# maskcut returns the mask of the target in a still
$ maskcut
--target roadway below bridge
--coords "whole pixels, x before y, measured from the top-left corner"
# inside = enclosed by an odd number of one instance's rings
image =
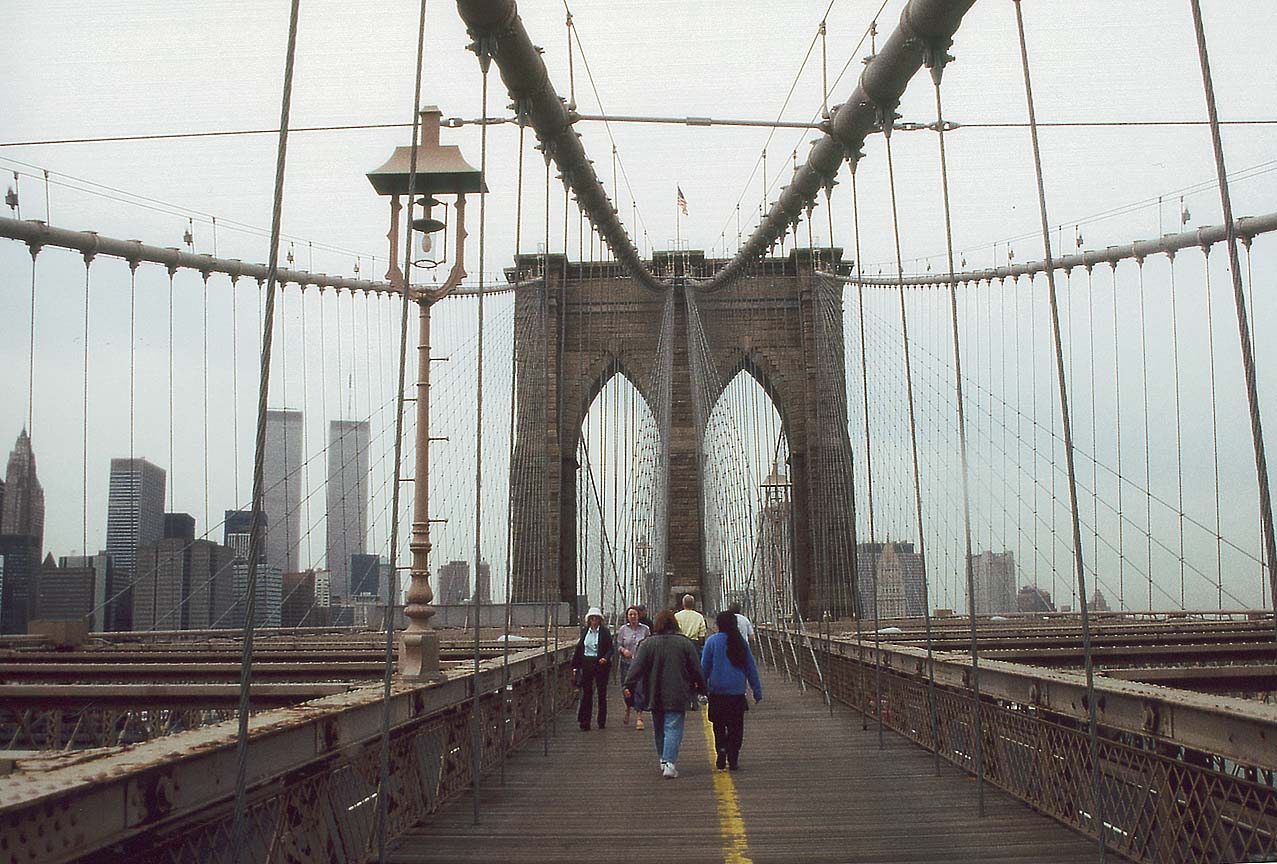
[[[621,724],[620,690],[612,685],[608,729],[579,732],[571,708],[560,716],[544,756],[544,740],[533,740],[508,760],[504,786],[491,774],[480,792],[480,822],[473,825],[473,796],[459,797],[394,842],[387,860],[401,864],[517,861],[526,864],[572,861],[677,862],[895,864],[982,862],[986,864],[1058,864],[1096,860],[1096,844],[995,789],[986,786],[986,817],[978,817],[974,779],[946,763],[936,775],[932,754],[888,731],[880,750],[875,726],[863,731],[860,715],[836,703],[832,717],[820,694],[764,669],[765,700],[747,714],[745,743],[739,772],[715,771],[711,732],[703,712],[689,716],[676,780],[661,779],[651,731]]]

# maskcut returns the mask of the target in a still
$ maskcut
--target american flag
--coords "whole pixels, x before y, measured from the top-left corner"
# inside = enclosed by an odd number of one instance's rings
[[[684,215],[688,215],[687,201],[680,187],[677,187],[677,204]]]

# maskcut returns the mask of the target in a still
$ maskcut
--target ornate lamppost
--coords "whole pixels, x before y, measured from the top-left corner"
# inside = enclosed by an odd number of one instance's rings
[[[440,674],[438,634],[430,628],[433,594],[430,584],[429,448],[430,326],[431,305],[451,293],[466,275],[464,268],[465,228],[465,194],[487,191],[481,173],[465,161],[458,146],[439,144],[441,112],[436,106],[425,106],[420,113],[420,137],[414,158],[412,146],[398,146],[385,164],[366,175],[378,194],[390,197],[390,265],[385,278],[405,295],[405,302],[416,302],[419,310],[419,340],[415,404],[417,425],[412,522],[409,546],[411,554],[410,579],[404,611],[409,623],[401,635],[398,671],[404,679],[428,679]],[[444,206],[435,196],[455,194],[455,233],[453,265],[444,283],[435,290],[411,285],[411,266],[438,267],[445,255],[435,252],[432,234],[446,230],[446,223],[431,217],[433,207]],[[409,227],[407,243],[411,251],[415,231],[421,235],[422,260],[407,259],[407,268],[399,268],[401,198],[409,196]],[[400,393],[399,416],[404,412]]]

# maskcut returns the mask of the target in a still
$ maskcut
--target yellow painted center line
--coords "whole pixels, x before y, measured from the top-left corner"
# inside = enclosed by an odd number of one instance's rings
[[[709,760],[711,766],[724,855],[725,864],[754,864],[748,854],[748,845],[745,827],[734,783],[729,772],[713,768],[717,758],[712,725],[706,709],[699,712],[703,722]]]

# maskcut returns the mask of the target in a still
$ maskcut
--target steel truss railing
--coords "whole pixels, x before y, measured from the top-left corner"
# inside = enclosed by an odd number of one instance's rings
[[[160,738],[91,760],[33,774],[13,774],[0,785],[0,849],[16,860],[59,862],[126,860],[133,862],[230,862],[236,850],[232,837],[236,742],[233,722]],[[375,845],[374,827],[379,777],[382,692],[379,685],[255,715],[251,721],[248,760],[248,841],[245,860],[283,862],[364,860]],[[398,687],[390,698],[390,771],[387,803],[388,836],[404,832],[448,800],[472,788],[475,762],[486,772],[497,765],[504,747],[517,748],[545,726],[550,714],[568,700],[570,647],[546,653],[539,647],[510,656],[508,689],[504,689],[502,660],[485,661],[476,677],[470,672],[449,672],[436,684]],[[479,694],[478,735],[471,709],[476,685]],[[476,740],[483,749],[477,761],[472,753]],[[558,697],[546,701],[547,685]]]
[[[1100,737],[1100,783],[1108,847],[1134,861],[1161,864],[1210,864],[1277,859],[1277,717],[1269,706],[1245,700],[1101,679],[1096,682]],[[981,713],[985,780],[1083,834],[1096,837],[1083,675],[982,659],[980,665]],[[883,644],[881,713],[884,725],[968,772],[973,772],[972,701],[967,680],[971,661],[959,652],[934,657],[936,731],[930,723],[926,651]],[[801,678],[816,687],[822,674],[832,698],[875,717],[872,677],[874,645],[822,640],[765,630],[759,633],[775,651],[788,641]]]

